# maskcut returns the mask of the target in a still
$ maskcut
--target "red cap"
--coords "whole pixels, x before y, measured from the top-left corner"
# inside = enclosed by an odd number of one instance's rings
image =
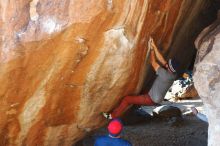
[[[121,132],[123,128],[123,126],[120,120],[116,119],[114,119],[109,123],[108,128],[108,130],[110,134],[115,135],[119,135]]]

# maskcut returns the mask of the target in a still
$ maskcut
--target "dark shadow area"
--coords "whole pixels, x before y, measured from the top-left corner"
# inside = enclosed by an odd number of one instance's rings
[[[194,43],[197,37],[205,27],[209,26],[211,24],[216,20],[217,16],[217,12],[220,8],[220,0],[214,0],[209,2],[209,5],[206,6],[197,17],[190,25],[191,26],[190,30],[186,30],[189,32],[182,32],[181,33],[182,29],[177,29],[175,32],[175,39],[174,37],[171,44],[170,45],[170,49],[163,55],[168,58],[173,58],[177,59],[180,63],[180,65],[179,76],[187,70],[193,70],[195,60],[197,52],[197,50],[194,45]],[[149,92],[148,91],[151,86],[155,76],[155,72],[153,72],[151,67],[148,66],[147,73],[146,72],[147,75],[141,91],[141,93],[144,93]],[[161,48],[162,49],[159,44],[157,44],[159,48]],[[185,21],[181,22],[184,23],[184,22]]]

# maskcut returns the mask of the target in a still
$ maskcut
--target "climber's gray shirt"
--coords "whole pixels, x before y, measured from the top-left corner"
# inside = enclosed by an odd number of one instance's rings
[[[149,92],[149,94],[151,98],[155,103],[159,103],[162,102],[166,94],[166,93],[173,83],[176,78],[176,74],[171,73],[165,69],[161,67],[159,67],[156,72],[157,76]]]

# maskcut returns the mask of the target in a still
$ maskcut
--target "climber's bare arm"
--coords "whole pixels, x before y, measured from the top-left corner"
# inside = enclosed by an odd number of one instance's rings
[[[150,53],[150,58],[151,64],[154,70],[157,71],[160,66],[156,61],[155,53],[156,52],[152,49]]]
[[[168,63],[167,62],[159,51],[153,39],[151,38],[152,39],[151,44],[151,45],[155,52],[155,54],[159,62],[164,66]]]

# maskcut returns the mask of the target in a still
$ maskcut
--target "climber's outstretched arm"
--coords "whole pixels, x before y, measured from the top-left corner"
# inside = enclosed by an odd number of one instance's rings
[[[159,62],[164,66],[168,63],[167,62],[159,51],[153,39],[151,38],[150,37],[151,41],[151,45],[155,52],[155,54]]]
[[[157,71],[160,66],[157,62],[155,56],[155,51],[152,49],[151,48],[150,57],[151,64],[154,70]]]

